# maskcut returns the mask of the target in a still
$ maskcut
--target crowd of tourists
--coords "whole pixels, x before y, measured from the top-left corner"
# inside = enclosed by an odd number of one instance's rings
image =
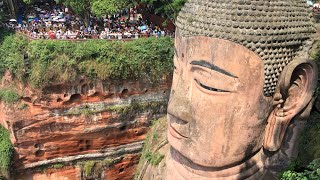
[[[155,37],[166,36],[172,36],[173,32],[161,28],[155,24],[142,19],[141,15],[137,16],[135,9],[126,9],[121,13],[111,16],[103,18],[98,18],[92,15],[86,24],[79,16],[72,12],[69,8],[62,5],[44,3],[41,5],[34,5],[30,6],[26,9],[21,9],[17,19],[18,20],[12,19],[6,23],[7,27],[28,35],[30,37],[34,39],[116,39],[135,38],[155,36]]]

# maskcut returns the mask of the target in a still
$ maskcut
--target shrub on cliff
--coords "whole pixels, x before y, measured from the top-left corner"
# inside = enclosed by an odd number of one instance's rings
[[[126,80],[145,79],[151,82],[157,82],[165,75],[169,75],[172,70],[172,63],[173,53],[172,48],[173,44],[171,38],[162,38],[158,39],[152,38],[142,39],[126,42],[116,41],[110,42],[98,40],[87,41],[79,43],[70,43],[63,41],[32,41],[28,47],[29,56],[32,66],[30,73],[30,81],[34,87],[39,87],[54,82],[71,82],[78,75],[84,75],[93,79],[98,79],[102,80],[109,79],[117,79]]]
[[[11,160],[13,149],[10,139],[9,131],[0,125],[0,180],[3,176],[4,177],[8,178],[9,174],[10,164],[11,164]]]
[[[299,153],[298,160],[302,165],[306,165],[310,162],[315,159],[319,159],[320,157],[320,126],[319,121],[320,117],[320,113],[315,110],[317,108],[314,108],[314,110],[311,114],[307,124],[300,137]]]
[[[0,101],[3,101],[5,105],[9,106],[12,105],[19,100],[20,96],[13,90],[9,89],[0,89]]]
[[[319,180],[320,178],[320,159],[315,159],[305,168],[299,167],[299,164],[297,164],[290,168],[286,171],[282,173],[281,178],[281,180]]]
[[[6,69],[9,69],[14,76],[18,79],[29,83],[36,88],[41,88],[52,83],[59,83],[72,82],[78,75],[84,75],[93,79],[102,80],[110,79],[129,80],[144,80],[151,83],[156,83],[165,76],[171,76],[172,69],[173,49],[173,42],[171,38],[144,38],[126,42],[120,41],[90,40],[82,42],[53,41],[47,40],[39,40],[28,42],[26,38],[20,35],[9,35],[3,38],[0,49],[0,76],[3,76]]]
[[[2,77],[7,69],[17,78],[21,81],[24,77],[24,63],[23,54],[28,45],[28,42],[26,38],[21,36],[17,36],[9,32],[6,32],[0,31],[0,35],[2,32],[3,34],[0,38],[1,45],[0,46],[0,77]]]

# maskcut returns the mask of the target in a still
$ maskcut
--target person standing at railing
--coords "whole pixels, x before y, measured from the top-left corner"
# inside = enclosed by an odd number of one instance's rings
[[[161,36],[161,30],[157,30],[157,38],[160,38]]]
[[[57,31],[56,36],[57,39],[60,39],[61,37],[61,31],[59,31],[61,30]]]

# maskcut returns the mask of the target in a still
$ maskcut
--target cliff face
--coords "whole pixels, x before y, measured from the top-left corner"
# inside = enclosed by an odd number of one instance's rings
[[[41,93],[29,88],[19,88],[22,95],[21,102],[9,107],[1,103],[0,122],[11,131],[11,140],[15,149],[15,154],[13,162],[14,170],[17,176],[12,178],[38,179],[132,179],[136,165],[138,162],[144,138],[152,119],[157,118],[166,114],[166,106],[171,84],[170,80],[164,80],[155,86],[144,82],[99,81],[93,82],[86,79],[79,79],[77,83],[52,85],[43,89]]]

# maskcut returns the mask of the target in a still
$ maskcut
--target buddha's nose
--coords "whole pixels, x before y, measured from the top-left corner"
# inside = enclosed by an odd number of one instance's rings
[[[192,119],[192,108],[191,103],[189,97],[189,91],[190,91],[189,87],[185,85],[185,83],[181,82],[183,83],[179,83],[172,89],[168,106],[168,114],[172,115],[179,119],[183,121],[185,121],[185,123],[189,123]]]

